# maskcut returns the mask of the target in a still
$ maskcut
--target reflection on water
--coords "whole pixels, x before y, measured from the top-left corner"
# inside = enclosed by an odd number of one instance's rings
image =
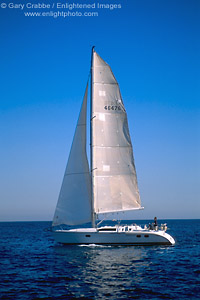
[[[134,246],[127,247],[99,246],[92,245],[88,246],[57,246],[54,248],[57,254],[65,265],[66,267],[66,273],[70,272],[71,268],[71,281],[66,281],[66,287],[71,290],[71,289],[76,290],[76,295],[79,294],[81,286],[86,287],[90,295],[94,294],[100,297],[103,295],[115,295],[115,297],[119,297],[122,292],[133,290],[144,280],[143,274],[145,270],[150,270],[151,263],[148,257],[148,252],[142,247],[132,247]],[[76,286],[75,281],[79,278],[80,283]]]

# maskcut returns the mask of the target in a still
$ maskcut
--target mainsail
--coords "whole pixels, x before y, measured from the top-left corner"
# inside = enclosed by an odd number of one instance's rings
[[[77,225],[92,221],[91,220],[91,179],[89,169],[87,156],[86,151],[86,119],[87,105],[88,83],[87,85],[77,125],[67,165],[64,176],[54,217],[53,222],[53,226],[62,224],[73,225]]]
[[[93,202],[94,210],[95,214],[125,211],[136,209],[140,209],[141,205],[137,182],[136,172],[134,162],[132,146],[129,131],[126,112],[123,103],[118,84],[109,65],[93,50],[92,69],[92,112],[91,116],[92,122],[92,160]]]

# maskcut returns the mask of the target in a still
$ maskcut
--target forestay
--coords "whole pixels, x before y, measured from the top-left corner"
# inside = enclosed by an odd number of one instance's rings
[[[77,225],[92,221],[91,220],[91,179],[89,169],[87,156],[86,151],[86,119],[87,105],[88,83],[86,89],[83,101],[72,145],[70,153],[61,188],[57,205],[53,221],[53,226],[62,224],[73,225]]]
[[[126,113],[121,96],[118,84],[108,64],[94,51],[93,53],[92,72],[92,132],[92,150],[93,184],[94,210],[97,214],[102,213],[123,211],[136,209],[140,209],[141,205],[137,182],[136,173],[134,162],[133,154]]]

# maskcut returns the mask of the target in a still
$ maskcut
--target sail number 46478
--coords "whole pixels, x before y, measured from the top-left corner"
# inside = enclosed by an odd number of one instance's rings
[[[106,106],[108,105],[104,106],[104,109],[107,110],[115,110],[116,111],[117,110],[121,110],[121,107],[119,106]]]

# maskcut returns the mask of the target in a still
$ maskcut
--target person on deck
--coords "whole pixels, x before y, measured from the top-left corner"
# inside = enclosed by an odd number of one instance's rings
[[[154,230],[158,230],[158,226],[157,217],[154,218],[154,223],[153,224]]]

